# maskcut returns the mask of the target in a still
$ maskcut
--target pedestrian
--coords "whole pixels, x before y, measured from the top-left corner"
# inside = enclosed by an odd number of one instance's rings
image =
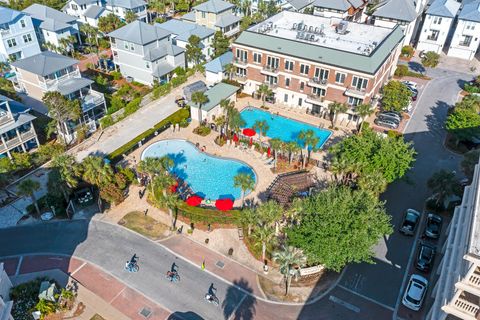
[[[201,266],[201,270],[205,270],[205,260],[203,260]]]
[[[138,194],[140,199],[142,199],[142,191],[140,190],[139,189]]]
[[[148,207],[146,210],[145,208],[144,215],[147,216],[148,211]]]

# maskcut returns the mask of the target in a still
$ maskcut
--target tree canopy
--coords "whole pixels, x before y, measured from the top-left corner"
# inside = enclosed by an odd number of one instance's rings
[[[473,137],[480,136],[480,98],[473,96],[467,96],[460,102],[455,105],[454,111],[449,114],[446,121],[446,129],[451,133],[459,140],[471,140]]]
[[[398,81],[389,81],[389,83],[383,87],[382,107],[386,110],[397,111],[401,112],[408,106],[410,102],[410,98],[412,94],[406,85]]]
[[[306,254],[309,264],[322,264],[327,268],[338,272],[348,263],[372,262],[373,253],[372,248],[382,236],[391,234],[393,230],[390,221],[390,216],[386,214],[383,203],[370,193],[363,191],[354,191],[344,186],[332,186],[322,192],[301,201],[299,216],[300,224],[292,227],[287,232],[288,243],[302,250]]]
[[[212,46],[214,50],[214,57],[217,57],[228,51],[230,43],[227,37],[220,31],[216,31],[212,42]]]
[[[111,13],[107,15],[99,18],[98,22],[98,26],[99,30],[105,33],[109,33],[114,31],[125,25],[125,23],[118,18],[114,13]]]
[[[204,59],[201,47],[201,40],[198,36],[194,35],[191,35],[188,39],[188,43],[186,46],[186,57],[189,62],[193,62],[194,64],[198,64],[204,60]]]

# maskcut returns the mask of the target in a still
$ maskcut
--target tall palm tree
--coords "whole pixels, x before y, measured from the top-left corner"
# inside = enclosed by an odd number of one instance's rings
[[[104,186],[114,181],[114,175],[113,170],[110,165],[106,164],[103,158],[96,156],[88,156],[83,160],[81,164],[82,172],[82,179],[90,184],[95,185],[99,187]]]
[[[58,172],[58,178],[64,183],[58,186],[62,189],[62,193],[66,201],[68,202],[70,189],[76,188],[78,184],[78,178],[81,174],[81,170],[79,165],[76,161],[74,156],[66,154],[62,154],[57,156],[52,159],[52,165]]]
[[[150,181],[152,181],[154,176],[167,172],[173,167],[174,163],[173,159],[167,155],[160,158],[147,157],[139,162],[137,166],[137,170],[141,173],[146,173],[149,177]]]
[[[276,167],[278,156],[278,152],[280,152],[284,149],[285,145],[285,143],[281,140],[278,138],[273,138],[269,140],[269,142],[270,146],[274,153],[274,172],[276,171]]]
[[[340,103],[335,101],[336,102],[333,102],[328,105],[328,109],[330,113],[330,118],[332,123],[332,127],[335,127],[336,122],[338,114],[340,113],[344,113],[348,110],[348,106],[344,103]]]
[[[259,221],[261,225],[275,226],[275,235],[278,235],[279,231],[279,226],[280,220],[283,214],[283,208],[277,201],[271,200],[264,203],[260,206],[256,210]]]
[[[228,124],[231,130],[237,133],[239,132],[241,127],[244,127],[246,123],[244,119],[242,117],[240,113],[237,109],[233,109],[231,112],[231,114],[228,120]]]
[[[245,209],[240,212],[240,223],[245,227],[246,225],[247,229],[247,236],[251,236],[252,227],[257,223],[258,219],[257,212],[253,209]]]
[[[225,71],[228,75],[229,80],[233,80],[232,79],[234,72],[235,74],[236,68],[233,64],[229,63],[230,64],[225,65]]]
[[[261,143],[261,137],[266,135],[266,133],[269,129],[269,126],[266,120],[256,120],[253,126],[253,129],[258,131],[259,133],[259,140]]]
[[[222,99],[219,104],[225,115],[226,120],[225,123],[225,133],[228,134],[228,128],[230,120],[232,113],[233,110],[235,110],[235,103],[232,101],[226,99]]]
[[[251,190],[253,190],[255,186],[255,181],[252,175],[248,173],[243,173],[241,172],[234,176],[234,187],[239,188],[242,190],[241,196],[242,200],[242,209],[244,206],[244,200],[246,191]]]
[[[157,14],[161,14],[166,12],[166,4],[164,1],[160,0],[150,0],[148,3],[148,5],[149,9]]]
[[[373,114],[375,112],[374,111],[371,105],[367,104],[360,104],[355,107],[355,110],[359,118],[357,122],[358,129],[358,133],[360,133],[363,126],[363,121],[364,123],[365,118]],[[361,123],[360,121],[361,119]]]
[[[305,148],[306,153],[308,156],[308,161],[310,160],[311,152],[312,148],[314,151],[319,142],[319,138],[318,137],[313,130],[309,129],[310,130],[303,130],[299,132],[298,138],[303,141]]]
[[[279,264],[279,269],[280,273],[284,276],[286,283],[286,288],[285,295],[288,295],[289,290],[291,282],[292,276],[297,279],[299,275],[300,267],[306,263],[306,258],[301,250],[292,246],[287,246],[283,245],[281,250],[273,253],[273,260]]]
[[[36,210],[39,215],[41,214],[35,194],[35,192],[39,190],[40,188],[40,182],[29,179],[26,179],[19,183],[17,188],[18,190],[18,194],[22,196],[29,196]]]
[[[443,204],[444,200],[453,195],[461,195],[461,185],[459,181],[456,177],[454,172],[448,171],[442,169],[431,176],[427,182],[427,185],[437,197],[437,204]]]
[[[251,17],[251,1],[249,0],[243,0],[242,4],[241,5],[241,9],[245,16],[249,17],[250,15]]]
[[[277,239],[275,235],[274,231],[271,227],[267,225],[263,225],[256,228],[255,227],[253,235],[255,242],[254,246],[261,246],[262,252],[262,261],[266,262],[266,256],[267,248],[272,245],[275,244]]]
[[[359,188],[366,191],[371,193],[376,196],[385,191],[387,187],[387,182],[383,175],[380,171],[375,171],[367,174],[366,173],[359,175],[356,182]]]
[[[271,95],[272,93],[272,91],[267,84],[261,84],[257,90],[258,92],[261,96],[262,102],[262,106],[264,106],[266,97]]]
[[[289,164],[291,164],[293,157],[293,155],[301,150],[301,148],[298,143],[294,141],[291,141],[285,144],[285,151],[288,152],[289,156]]]
[[[170,175],[166,174],[162,172],[161,174],[155,175],[153,179],[150,184],[150,190],[156,198],[158,195],[157,191],[160,190],[162,195],[165,197],[167,196],[167,190],[171,185],[175,183],[175,179]]]
[[[198,119],[200,123],[201,125],[202,123],[202,107],[207,101],[208,103],[208,98],[205,94],[204,92],[198,91],[196,92],[194,92],[191,97],[191,101],[197,105],[198,109]]]
[[[175,218],[173,214],[173,210],[177,211],[178,207],[181,203],[182,202],[177,193],[167,193],[161,196],[163,197],[162,201],[164,205],[168,208],[169,216],[171,223],[171,230],[174,230],[175,226]]]

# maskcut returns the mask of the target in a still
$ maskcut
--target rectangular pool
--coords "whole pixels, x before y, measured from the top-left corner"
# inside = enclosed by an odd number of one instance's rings
[[[266,136],[270,138],[278,138],[283,141],[287,142],[294,141],[298,142],[303,147],[303,142],[298,137],[299,132],[303,130],[313,130],[319,139],[319,143],[316,148],[321,148],[328,139],[332,133],[330,130],[322,129],[306,123],[298,121],[255,108],[246,108],[241,111],[241,115],[246,123],[246,127],[251,128],[257,120],[261,121],[264,120],[268,123],[269,129],[266,133]]]

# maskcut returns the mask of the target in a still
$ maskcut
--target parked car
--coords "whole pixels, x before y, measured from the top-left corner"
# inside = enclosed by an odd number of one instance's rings
[[[428,288],[428,280],[421,276],[422,275],[412,274],[409,281],[405,292],[402,300],[402,304],[406,307],[417,312],[421,307]]]
[[[385,120],[384,119],[393,121],[394,122],[397,124],[399,124],[401,120],[396,117],[392,115],[382,114],[380,114],[376,117],[379,119]]]
[[[405,81],[400,81],[408,87],[412,88],[413,89],[417,90],[418,86],[418,84],[416,82],[404,80]]]
[[[420,243],[418,253],[416,264],[416,268],[425,272],[430,271],[433,265],[433,261],[435,256],[436,250],[435,248],[429,245],[424,243]]]
[[[379,113],[378,116],[385,116],[394,118],[400,121],[404,118],[403,117],[400,113],[393,111],[383,111]]]
[[[392,129],[394,129],[398,128],[399,124],[400,123],[396,122],[392,119],[380,118],[378,118],[374,120],[374,122],[376,125]]]
[[[412,236],[415,232],[415,230],[420,219],[421,214],[417,211],[413,209],[407,209],[402,223],[400,227],[400,232],[406,235]]]
[[[408,107],[405,107],[404,112],[410,113],[413,109],[413,104],[412,102],[408,102],[410,103],[406,106]]]
[[[442,225],[443,220],[441,216],[434,214],[431,213],[427,215],[427,219],[424,233],[426,237],[433,239],[438,239],[441,231]]]
[[[409,88],[411,92],[412,93],[411,98],[412,101],[416,101],[418,96],[418,91],[415,89]]]

